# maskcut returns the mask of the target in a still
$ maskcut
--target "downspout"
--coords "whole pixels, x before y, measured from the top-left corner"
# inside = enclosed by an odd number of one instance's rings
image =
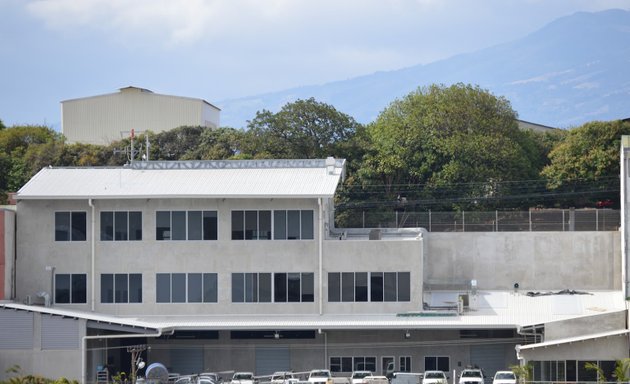
[[[93,202],[92,198],[88,198],[88,203],[91,208],[91,311],[94,312],[95,310],[95,206]]]
[[[319,285],[319,315],[323,315],[323,241],[324,237],[323,214],[323,209],[322,198],[318,198],[319,216],[319,236],[318,251]]]
[[[126,338],[149,337],[154,337],[156,338],[162,336],[164,330],[159,327],[157,333],[147,334],[141,334],[143,333],[135,334],[127,334],[105,335],[101,335],[83,336],[82,339],[81,353],[82,367],[82,383],[87,383],[90,382],[86,380],[87,368],[86,349],[87,351],[87,340],[98,339],[119,339]],[[167,330],[172,333],[175,331],[172,329]]]

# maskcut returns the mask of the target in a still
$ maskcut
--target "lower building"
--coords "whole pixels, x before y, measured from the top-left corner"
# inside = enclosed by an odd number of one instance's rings
[[[514,232],[430,233],[422,229],[335,229],[333,196],[344,174],[344,161],[330,158],[325,160],[274,160],[200,162],[144,162],[121,168],[48,168],[41,171],[18,192],[16,288],[13,300],[0,303],[0,371],[17,364],[29,373],[94,382],[105,373],[134,372],[138,356],[148,364],[158,362],[176,374],[249,371],[261,376],[277,371],[303,372],[315,368],[330,368],[335,375],[346,376],[355,370],[419,372],[440,369],[454,379],[463,368],[476,364],[488,375],[516,364],[531,363],[539,380],[583,381],[592,376],[583,363],[596,361],[605,371],[629,353],[622,236],[618,231],[586,232]]]

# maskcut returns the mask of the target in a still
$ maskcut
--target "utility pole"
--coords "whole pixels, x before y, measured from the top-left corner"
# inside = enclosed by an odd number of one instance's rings
[[[127,346],[127,352],[131,354],[131,372],[130,374],[131,382],[134,383],[136,382],[137,369],[140,368],[140,369],[144,367],[144,363],[140,357],[141,353],[148,349],[146,343],[141,345]]]

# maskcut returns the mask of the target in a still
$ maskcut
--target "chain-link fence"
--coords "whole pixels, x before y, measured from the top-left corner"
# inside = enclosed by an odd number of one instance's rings
[[[362,211],[346,212],[343,223],[339,223],[338,227],[353,228],[387,228],[422,227],[431,232],[487,232],[510,231],[614,231],[620,228],[620,211],[609,209],[542,209],[526,211],[482,211],[438,212]]]

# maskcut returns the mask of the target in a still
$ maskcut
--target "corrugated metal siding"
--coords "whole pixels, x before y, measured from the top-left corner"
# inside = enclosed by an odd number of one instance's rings
[[[207,104],[201,99],[158,94],[136,90],[127,90],[117,93],[79,99],[69,100],[62,102],[62,124],[63,132],[69,142],[82,142],[100,144],[107,144],[113,140],[121,140],[121,131],[130,132],[132,128],[137,132],[149,130],[156,133],[182,126],[195,126],[204,125],[203,116],[203,109]],[[218,126],[218,118],[213,123]]]
[[[264,348],[256,348],[255,353],[255,375],[269,375],[279,371],[291,371],[290,355],[290,351],[288,347],[284,348]]]
[[[479,346],[470,346],[470,363],[480,368],[483,370],[485,377],[485,383],[491,383],[495,372],[501,370],[509,370],[506,364],[506,356],[507,356],[504,345],[479,345]]]
[[[200,373],[204,371],[203,366],[203,348],[188,348],[186,349],[172,349],[170,353],[171,359],[171,365],[169,368],[169,372],[183,374],[181,375]]]
[[[79,335],[79,321],[73,319],[54,316],[50,316],[42,315],[42,324],[41,331],[42,349],[47,350],[68,350],[79,348],[80,344]]]
[[[33,313],[22,311],[17,311],[6,309],[0,310],[0,349],[33,349],[33,339],[34,317]]]

